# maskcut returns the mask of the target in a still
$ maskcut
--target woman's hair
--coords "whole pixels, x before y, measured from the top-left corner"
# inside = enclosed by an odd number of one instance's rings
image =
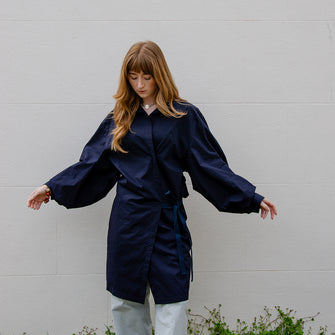
[[[180,98],[177,87],[174,82],[164,56],[161,50],[157,44],[151,41],[145,42],[138,42],[131,47],[125,57],[122,65],[119,86],[117,92],[114,96],[116,103],[112,115],[116,126],[112,132],[113,137],[112,146],[112,150],[126,153],[127,151],[123,150],[121,146],[122,139],[131,129],[131,125],[134,119],[136,112],[140,106],[141,102],[141,98],[137,94],[132,88],[128,80],[128,76],[131,71],[139,73],[150,74],[155,80],[157,87],[155,94],[155,103],[159,111],[167,117],[182,117],[186,113],[177,111],[173,105],[173,101],[182,102],[186,100]]]

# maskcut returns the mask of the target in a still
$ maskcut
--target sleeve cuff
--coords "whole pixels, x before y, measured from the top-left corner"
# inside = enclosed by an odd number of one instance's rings
[[[255,212],[258,213],[260,208],[260,205],[264,198],[265,197],[257,193],[256,194],[255,192],[254,197],[251,204],[251,212]]]
[[[53,191],[51,186],[50,185],[50,179],[49,181],[43,184],[44,185],[46,185],[50,190],[50,199],[54,200],[52,199],[54,199],[53,195]]]

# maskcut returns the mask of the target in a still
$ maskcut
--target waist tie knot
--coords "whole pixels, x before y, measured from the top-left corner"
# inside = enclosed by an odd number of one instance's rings
[[[180,209],[180,207],[182,203],[181,201],[177,201],[177,203],[173,204],[164,203],[162,204],[162,208],[172,209],[173,211],[174,230],[176,237],[177,250],[179,261],[181,272],[183,275],[187,274],[184,257],[183,253],[182,240],[181,230],[187,231],[188,233],[190,245],[191,249],[190,248],[191,258],[191,279],[193,282],[193,263],[192,246],[192,242],[190,234],[187,227],[185,218],[184,218]]]

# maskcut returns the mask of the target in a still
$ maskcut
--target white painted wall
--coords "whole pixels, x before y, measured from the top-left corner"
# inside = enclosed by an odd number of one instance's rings
[[[300,316],[321,312],[316,326],[328,324],[329,333],[335,332],[335,253],[333,212],[335,196],[334,152],[335,90],[335,2],[331,0],[258,0],[254,1],[202,0],[183,1],[149,0],[101,1],[1,0],[0,5],[0,95],[1,117],[0,232],[0,334],[5,335],[21,335],[23,331],[31,335],[65,335],[80,331],[83,325],[100,328],[103,334],[103,325],[111,322],[108,294],[105,290],[105,263],[107,222],[114,192],[99,203],[87,208],[68,211],[52,202],[37,212],[25,208],[26,199],[33,188],[78,159],[82,148],[105,115],[113,108],[112,96],[117,86],[121,62],[130,45],[140,40],[155,40],[164,52],[182,96],[200,107],[227,155],[232,169],[257,185],[259,191],[277,203],[280,215],[275,222],[264,222],[256,215],[236,215],[221,213],[194,191],[186,202],[194,244],[195,278],[191,291],[190,307],[196,312],[202,312],[202,306],[214,307],[220,303],[229,322],[239,317],[248,320],[261,313],[264,305],[296,308]]]

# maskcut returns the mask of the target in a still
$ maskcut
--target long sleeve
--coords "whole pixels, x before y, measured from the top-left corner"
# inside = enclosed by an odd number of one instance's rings
[[[187,169],[192,181],[193,188],[200,193],[215,206],[218,210],[227,212],[242,213],[259,212],[260,204],[264,197],[254,192],[256,187],[240,176],[235,174],[229,167],[225,156],[220,146],[210,131],[208,126],[203,116],[199,110],[195,108],[189,115],[190,121],[190,142],[187,159]]]
[[[107,117],[101,124],[93,136],[85,146],[79,160],[76,164],[70,166],[49,180],[46,184],[50,187],[52,199],[56,200],[56,202],[68,208],[75,208],[89,205],[103,198],[112,188],[120,177],[120,173],[116,169],[109,158],[111,153],[110,121],[110,117]]]

